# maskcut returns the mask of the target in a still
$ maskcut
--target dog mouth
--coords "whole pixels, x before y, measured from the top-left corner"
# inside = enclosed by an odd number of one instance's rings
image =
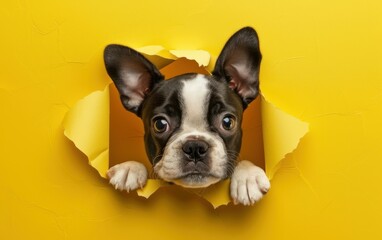
[[[198,179],[200,178],[207,177],[211,176],[211,174],[206,172],[204,172],[197,170],[193,170],[195,171],[191,171],[183,174],[176,179],[189,178],[194,178]]]
[[[178,177],[171,182],[175,182],[174,183],[183,187],[190,188],[202,188],[207,187],[221,180],[221,178],[212,174],[211,173],[202,171],[195,170],[193,171],[187,172]]]
[[[180,140],[173,143],[169,144],[164,151],[164,153],[161,158],[154,167],[154,171],[158,177],[165,181],[174,183],[175,184],[187,188],[204,188],[216,183],[226,178],[227,178],[227,164],[228,160],[225,154],[225,149],[222,143],[218,142],[208,141],[209,150],[205,154],[202,148],[204,146],[195,144],[195,139],[193,145],[188,148],[183,149],[184,144]]]

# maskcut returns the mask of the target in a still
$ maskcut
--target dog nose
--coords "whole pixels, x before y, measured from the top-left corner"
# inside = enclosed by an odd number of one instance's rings
[[[189,160],[196,161],[201,161],[207,154],[209,146],[205,141],[197,140],[189,140],[183,145],[182,149],[184,153],[188,158]]]

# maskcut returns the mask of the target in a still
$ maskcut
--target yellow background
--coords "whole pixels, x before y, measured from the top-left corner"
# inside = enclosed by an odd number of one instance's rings
[[[286,1],[140,1],[20,1],[2,2],[0,9],[1,49],[0,92],[0,162],[1,166],[0,187],[0,239],[250,239],[381,239],[382,195],[381,181],[382,150],[381,145],[382,123],[382,3],[378,1],[300,1],[296,0]],[[259,34],[264,58],[261,70],[261,87],[274,104],[310,124],[310,131],[302,140],[297,150],[282,161],[281,167],[272,180],[272,189],[264,199],[253,207],[224,206],[214,210],[207,202],[192,194],[181,194],[175,190],[160,190],[148,200],[114,191],[87,163],[87,159],[64,137],[61,123],[66,113],[77,101],[95,90],[101,90],[109,80],[103,67],[102,52],[105,45],[112,42],[127,43],[134,48],[158,43],[169,49],[204,49],[216,57],[228,37],[238,29],[247,25],[255,27]]]

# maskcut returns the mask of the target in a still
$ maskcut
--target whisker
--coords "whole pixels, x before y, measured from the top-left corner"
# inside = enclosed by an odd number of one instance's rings
[[[237,163],[240,159],[240,157],[239,152],[233,151],[228,150],[227,152],[228,162],[226,166],[227,177],[229,177],[233,174],[235,167]]]

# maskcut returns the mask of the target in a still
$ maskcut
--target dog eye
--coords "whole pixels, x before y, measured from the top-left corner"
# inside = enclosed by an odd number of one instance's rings
[[[236,118],[234,116],[227,114],[229,115],[225,115],[222,120],[222,125],[223,129],[228,130],[232,130],[236,125]]]
[[[155,132],[158,133],[162,133],[168,130],[169,125],[166,119],[162,117],[157,117],[159,118],[154,119],[153,127]]]

